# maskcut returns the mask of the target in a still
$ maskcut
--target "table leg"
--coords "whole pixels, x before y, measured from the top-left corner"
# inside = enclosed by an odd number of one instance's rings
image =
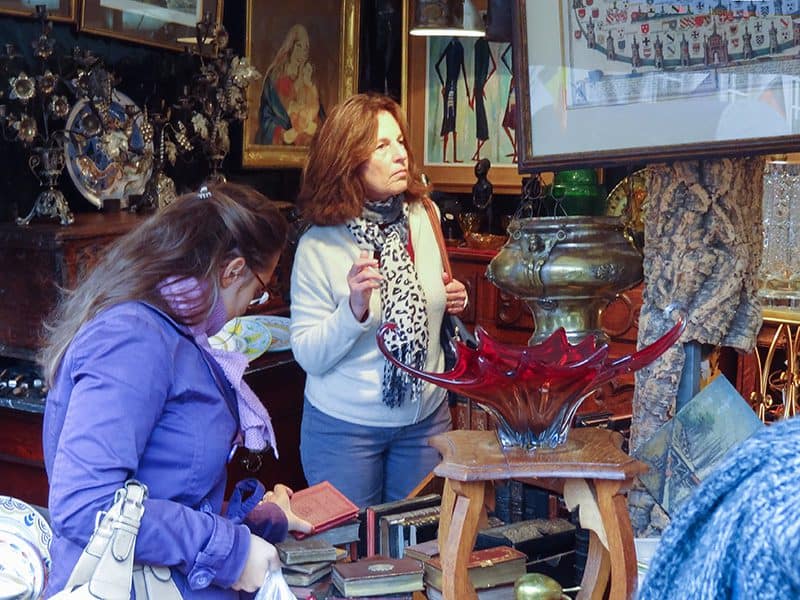
[[[577,596],[576,600],[603,600],[608,583],[610,574],[610,561],[609,554],[595,532],[590,530],[589,536],[589,546],[586,564],[581,582],[581,588]]]
[[[628,511],[626,498],[622,491],[630,487],[631,481],[595,480],[593,482],[599,508],[605,528],[608,544],[608,549],[611,559],[611,586],[608,600],[626,600],[633,597],[637,588],[637,564],[633,532]]]
[[[633,597],[637,583],[637,569],[633,533],[625,497],[622,492],[630,486],[630,480],[582,479],[572,479],[565,482],[564,493],[565,502],[570,510],[578,506],[581,526],[591,531],[589,551],[579,600],[602,598],[610,577],[609,600],[626,600]]]
[[[442,595],[444,600],[477,600],[477,595],[469,580],[467,567],[476,538],[478,525],[483,508],[485,485],[484,481],[462,482],[446,479],[444,486],[438,536],[440,558],[442,566]]]

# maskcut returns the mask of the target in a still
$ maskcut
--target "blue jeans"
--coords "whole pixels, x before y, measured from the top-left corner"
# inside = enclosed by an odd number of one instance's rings
[[[350,423],[330,416],[317,409],[306,400],[302,419],[300,453],[304,473],[309,486],[327,480],[360,508],[406,497],[441,460],[439,452],[427,443],[428,437],[451,430],[451,420],[449,408],[446,401],[423,421],[402,427],[372,427]]]

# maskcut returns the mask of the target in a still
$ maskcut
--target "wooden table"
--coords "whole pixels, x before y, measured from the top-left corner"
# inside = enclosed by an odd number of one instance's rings
[[[561,491],[570,510],[580,505],[580,525],[590,531],[589,551],[578,600],[602,600],[610,580],[609,600],[633,598],[637,582],[637,568],[633,534],[624,493],[630,486],[634,477],[646,471],[647,466],[621,451],[622,438],[620,433],[598,428],[579,428],[570,431],[568,442],[559,449],[529,452],[519,449],[502,450],[494,431],[475,431],[457,430],[432,437],[428,442],[442,453],[443,459],[433,472],[445,480],[438,537],[443,576],[442,589],[444,600],[475,600],[477,596],[468,579],[467,564],[475,543],[479,522],[485,519],[484,499],[486,487],[494,480],[517,479]]]

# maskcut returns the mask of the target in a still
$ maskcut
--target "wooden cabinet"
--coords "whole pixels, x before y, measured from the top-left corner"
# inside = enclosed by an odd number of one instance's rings
[[[57,222],[39,223],[24,227],[9,223],[0,223],[0,271],[3,275],[3,283],[0,287],[0,355],[33,360],[38,347],[42,321],[57,302],[59,287],[73,288],[83,270],[93,265],[105,245],[141,222],[142,216],[126,212],[79,214],[72,226],[61,226]]]
[[[497,252],[456,247],[450,247],[448,251],[451,261],[454,277],[465,284],[469,298],[468,306],[462,317],[465,323],[472,325],[478,324],[496,339],[513,344],[526,344],[534,330],[533,316],[527,306],[515,296],[503,292],[488,280],[485,274],[486,267]],[[642,284],[618,296],[603,312],[601,326],[610,339],[610,356],[618,357],[635,351],[638,331],[638,321],[641,305]],[[619,378],[599,391],[582,404],[579,414],[594,412],[610,412],[617,416],[630,416],[634,378],[633,373]],[[483,428],[485,416],[475,412],[467,418],[467,423],[477,418],[477,428]]]

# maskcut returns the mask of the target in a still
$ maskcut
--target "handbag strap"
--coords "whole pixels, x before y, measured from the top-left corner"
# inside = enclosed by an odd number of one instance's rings
[[[65,589],[70,590],[87,583],[89,591],[93,596],[107,600],[126,600],[130,599],[135,542],[144,509],[144,500],[147,495],[147,487],[136,480],[129,480],[116,492],[114,502],[110,509],[103,513],[99,513],[94,532],[72,571]]]
[[[452,278],[452,270],[441,227],[440,219],[433,202],[428,196],[422,196],[422,202],[428,215],[441,256],[444,271]]]

